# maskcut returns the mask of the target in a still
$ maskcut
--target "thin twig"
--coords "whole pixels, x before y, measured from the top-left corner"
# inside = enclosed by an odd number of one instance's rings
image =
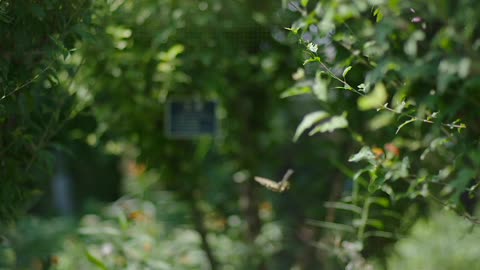
[[[367,95],[363,93],[357,89],[351,86],[346,80],[339,77],[326,65],[320,59],[318,62],[329,75],[336,80],[342,83],[347,87],[346,89],[351,91],[361,96]],[[432,120],[420,118],[406,113],[400,112],[397,111],[391,108],[386,105],[378,109],[384,109],[393,113],[400,115],[406,116],[410,118],[414,121],[418,121],[431,124],[435,124],[437,122],[432,121]],[[453,128],[457,128],[462,129],[467,127],[463,124],[457,125],[459,124],[455,124],[439,123],[443,126],[453,129]],[[312,54],[316,57],[319,57],[315,55],[317,54]]]
[[[319,62],[322,66],[333,78],[347,86],[348,88],[347,90],[353,91],[354,92],[361,96],[365,96],[366,95],[353,87],[348,83],[344,80],[335,75],[331,69],[326,66],[323,62],[319,61]]]
[[[397,111],[391,108],[386,105],[382,106],[384,107],[379,108],[380,110],[383,109],[394,113],[400,115],[408,117],[416,121],[418,121],[431,124],[435,124],[436,122],[430,120],[417,117],[406,113],[400,112]],[[439,123],[443,126],[451,128],[451,129],[456,128],[465,128],[465,125],[448,124],[444,123]]]
[[[36,153],[38,153],[39,149],[43,148],[46,142],[59,131],[61,127],[65,124],[65,120],[59,123],[58,127],[54,131],[50,133],[50,131],[53,127],[53,124],[56,117],[51,117],[49,121],[46,126],[45,130],[42,135],[37,145],[33,146],[33,153],[31,158],[27,164],[26,171],[30,170],[31,167],[36,158]],[[73,84],[74,79],[78,73],[79,69],[85,63],[84,58],[76,68],[71,78],[69,83],[65,89],[67,92]],[[59,114],[64,103],[66,99],[65,95],[60,101],[58,105],[58,110],[54,114]]]
[[[456,207],[452,207],[452,206],[442,201],[442,200],[431,194],[427,195],[434,200],[433,201],[454,212],[458,215],[463,217],[467,220],[476,225],[480,225],[480,219],[469,214],[469,213],[462,211],[458,210]]]
[[[7,94],[4,88],[4,93],[2,97],[0,97],[0,101],[12,95],[20,90],[25,87],[31,84],[32,83],[51,67],[51,66],[53,62],[50,62],[48,65],[32,78],[21,85],[17,86],[15,89],[8,93]]]

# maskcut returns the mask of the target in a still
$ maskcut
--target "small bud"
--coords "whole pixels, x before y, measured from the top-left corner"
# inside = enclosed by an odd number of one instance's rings
[[[422,22],[422,18],[420,17],[416,17],[412,18],[411,22],[415,23],[419,23]]]

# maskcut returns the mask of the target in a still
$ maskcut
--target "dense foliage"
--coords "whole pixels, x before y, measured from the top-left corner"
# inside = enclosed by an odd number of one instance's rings
[[[234,1],[144,0],[68,1],[0,1],[0,91],[0,223],[32,207],[35,197],[48,190],[53,169],[73,178],[79,217],[50,219],[26,218],[3,225],[0,235],[0,266],[22,269],[209,269],[378,269],[433,268],[444,265],[467,270],[477,251],[472,244],[478,233],[469,235],[468,225],[478,224],[475,213],[480,157],[475,108],[480,99],[478,73],[479,27],[476,19],[480,5],[473,0],[449,1],[285,1]],[[167,137],[164,128],[166,106],[169,100],[217,101],[221,134],[189,140]],[[291,189],[281,194],[269,192],[252,179],[256,175],[279,179],[290,168],[296,171],[291,178]],[[443,231],[456,229],[468,239],[460,243],[472,253],[443,248],[456,234],[446,235]],[[121,190],[123,196],[108,205],[84,203],[84,197],[111,200]],[[438,214],[429,219],[430,209],[452,210],[457,216]],[[431,258],[435,252],[450,253],[448,262]],[[43,195],[42,208],[50,200]],[[424,243],[436,237],[438,243]],[[423,244],[414,239],[427,239]]]
[[[53,167],[55,149],[61,146],[53,144],[52,140],[72,114],[71,78],[75,76],[79,64],[71,61],[66,62],[75,46],[76,41],[88,37],[87,26],[90,22],[91,17],[90,2],[85,0],[63,1],[51,0],[32,3],[31,1],[0,1],[0,33],[2,40],[0,47],[0,164],[0,178],[1,182],[0,197],[0,220],[10,219],[23,210],[26,204],[30,204],[36,198],[49,177],[49,169]]]
[[[289,30],[299,35],[300,41],[305,45],[306,57],[304,64],[308,78],[313,77],[311,87],[305,89],[305,81],[300,81],[297,87],[285,92],[286,96],[313,92],[319,101],[319,111],[307,115],[297,130],[299,134],[311,128],[309,135],[341,128],[346,135],[342,141],[335,139],[349,157],[350,164],[338,165],[354,183],[353,192],[332,206],[353,214],[345,226],[337,227],[348,232],[346,237],[360,243],[358,250],[365,255],[380,254],[378,237],[395,238],[404,231],[411,215],[425,202],[438,202],[475,223],[479,223],[472,213],[478,185],[477,181],[479,161],[478,129],[476,125],[479,81],[476,67],[478,62],[479,26],[474,18],[479,4],[475,1],[429,1],[420,3],[412,1],[359,1],[348,3],[341,1],[328,1],[316,2],[303,1],[290,4],[291,9],[298,11],[302,16]],[[319,224],[327,228],[336,224]]]
[[[86,62],[79,77],[88,93],[87,97],[98,123],[97,131],[87,136],[95,139],[93,144],[104,144],[107,151],[112,150],[136,159],[143,166],[157,169],[161,175],[156,185],[174,191],[180,200],[187,201],[195,218],[193,224],[202,237],[202,244],[213,268],[218,263],[207,239],[208,231],[204,228],[202,203],[209,205],[208,215],[216,215],[224,219],[235,214],[244,218],[242,238],[249,248],[241,268],[261,267],[269,262],[259,252],[255,242],[262,229],[262,221],[259,211],[262,199],[258,194],[259,186],[251,180],[251,175],[262,172],[279,176],[289,167],[302,162],[292,160],[290,155],[301,150],[291,148],[289,130],[293,129],[296,121],[289,121],[290,117],[283,112],[285,103],[277,97],[291,82],[290,75],[298,63],[295,59],[283,55],[295,55],[281,21],[287,14],[271,2],[264,2],[261,7],[251,0],[240,3],[229,1],[222,3],[211,1],[196,3],[189,1],[126,1],[118,6],[106,6],[98,11],[103,14],[95,23],[104,27],[95,29],[96,41],[84,45],[79,52],[85,55],[95,55],[95,59]],[[212,99],[218,102],[222,131],[217,138],[201,138],[192,141],[176,140],[166,137],[163,127],[165,104],[169,99]],[[289,241],[299,244],[295,234],[304,221],[306,215],[291,206],[287,210],[299,215],[293,221]],[[296,259],[293,255],[280,258],[292,264]],[[324,201],[316,192],[311,192],[308,197]],[[326,187],[328,183],[320,182],[315,187]],[[311,176],[320,169],[311,169]],[[299,200],[298,204],[308,203]]]

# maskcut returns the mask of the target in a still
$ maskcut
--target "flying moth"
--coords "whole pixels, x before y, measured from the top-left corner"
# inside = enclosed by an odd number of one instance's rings
[[[285,173],[285,174],[280,182],[273,181],[273,180],[257,176],[254,177],[255,181],[256,181],[267,188],[275,192],[283,192],[289,189],[290,185],[289,179],[291,175],[292,175],[294,171],[290,169]]]

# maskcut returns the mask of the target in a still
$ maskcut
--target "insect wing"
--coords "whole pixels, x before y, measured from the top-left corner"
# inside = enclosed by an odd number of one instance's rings
[[[280,184],[269,179],[261,177],[255,176],[254,179],[259,183],[269,189],[273,191],[280,192],[281,190]]]
[[[279,184],[279,192],[283,192],[289,189],[290,187],[290,182],[287,180],[283,181],[282,180]]]

